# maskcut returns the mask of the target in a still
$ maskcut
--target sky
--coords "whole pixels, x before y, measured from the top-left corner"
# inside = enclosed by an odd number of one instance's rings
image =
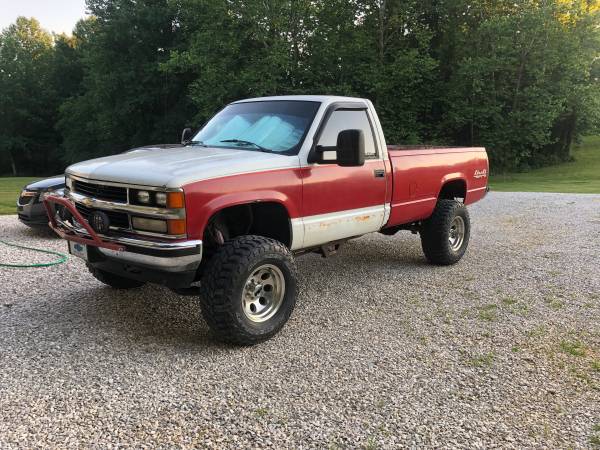
[[[36,18],[44,29],[58,33],[63,33],[71,34],[73,28],[77,21],[85,15],[85,0],[0,0],[0,31],[16,21],[17,17],[21,16],[32,17]]]

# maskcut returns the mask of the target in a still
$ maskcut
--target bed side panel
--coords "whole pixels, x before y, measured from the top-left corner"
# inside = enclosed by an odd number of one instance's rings
[[[390,218],[386,227],[405,224],[429,218],[435,207],[442,186],[447,182],[454,180],[465,180],[467,187],[466,203],[471,203],[478,200],[485,195],[485,189],[487,185],[487,157],[484,149],[474,148],[465,149],[389,150],[390,159],[392,165],[393,187]]]

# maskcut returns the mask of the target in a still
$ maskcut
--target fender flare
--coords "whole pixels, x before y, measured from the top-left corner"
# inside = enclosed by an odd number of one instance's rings
[[[275,191],[264,191],[255,191],[232,193],[216,197],[200,207],[198,213],[201,218],[199,225],[198,232],[199,236],[203,236],[207,224],[211,217],[226,208],[243,205],[250,205],[258,203],[275,203],[281,205],[287,214],[290,225],[290,236],[293,240],[291,224],[291,220],[293,217],[290,206],[294,203],[285,194]]]
[[[439,199],[441,193],[445,185],[450,182],[456,181],[460,181],[464,182],[465,186],[465,203],[466,201],[466,196],[468,192],[468,185],[467,178],[465,174],[461,172],[454,172],[445,175],[442,179],[437,194],[436,198]]]

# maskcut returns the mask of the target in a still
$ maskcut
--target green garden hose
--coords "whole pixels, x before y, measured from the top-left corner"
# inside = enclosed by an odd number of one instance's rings
[[[12,264],[0,263],[0,267],[23,268],[32,268],[47,267],[56,265],[64,263],[68,259],[67,255],[58,252],[29,247],[7,242],[0,239],[0,243],[12,247],[24,249],[42,253],[50,254],[55,255],[59,257],[56,261],[46,263],[24,264]]]

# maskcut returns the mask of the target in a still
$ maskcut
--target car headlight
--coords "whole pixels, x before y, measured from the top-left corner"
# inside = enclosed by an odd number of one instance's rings
[[[137,199],[140,203],[145,204],[149,204],[151,199],[150,195],[151,194],[147,191],[139,190],[141,191],[137,191]]]
[[[155,200],[157,205],[162,206],[167,206],[167,193],[163,192],[157,192],[155,195]]]
[[[173,209],[181,209],[185,207],[184,197],[184,193],[179,191],[171,192],[155,191],[139,189],[131,189],[129,197],[131,203],[144,206],[165,207]]]

